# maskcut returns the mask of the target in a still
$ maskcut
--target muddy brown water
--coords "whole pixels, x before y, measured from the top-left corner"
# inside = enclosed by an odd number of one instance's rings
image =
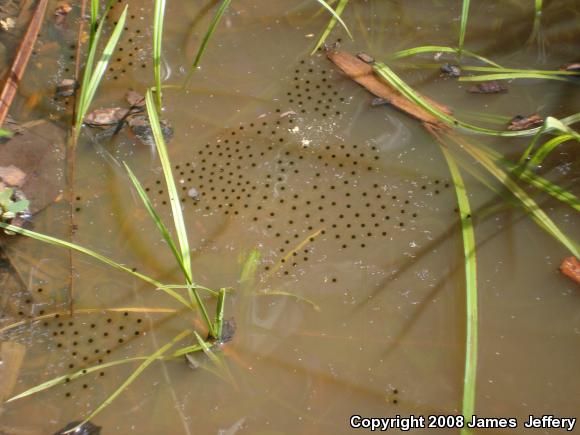
[[[233,382],[202,368],[192,372],[182,360],[154,364],[116,401],[93,420],[106,433],[241,433],[272,434],[349,432],[348,419],[353,414],[372,416],[459,414],[461,409],[465,324],[464,277],[454,189],[439,148],[417,123],[389,107],[371,107],[372,97],[338,73],[322,54],[308,55],[328,17],[312,2],[234,1],[227,12],[187,90],[166,88],[164,116],[176,130],[169,150],[190,236],[194,277],[211,288],[232,287],[225,314],[236,319],[238,333],[222,352]],[[567,251],[519,211],[505,206],[472,176],[465,176],[474,210],[491,202],[499,206],[488,213],[475,214],[479,284],[479,360],[476,403],[477,415],[526,418],[530,413],[578,417],[579,290],[556,271]],[[17,273],[4,278],[0,321],[5,325],[37,315],[46,317],[2,336],[26,345],[26,354],[14,392],[19,392],[48,379],[103,362],[149,354],[191,324],[191,318],[164,294],[82,256],[74,255],[76,315],[48,316],[68,309],[68,253],[22,238],[5,249]],[[179,272],[121,168],[125,160],[135,171],[164,218],[171,219],[158,156],[125,130],[112,139],[85,129],[79,146],[75,190],[76,241],[167,283],[179,283]],[[563,1],[550,3],[545,11],[540,44],[525,45],[532,23],[531,5],[514,2],[489,2],[472,5],[466,47],[512,67],[556,68],[576,59],[578,4]],[[428,44],[454,45],[460,16],[460,3],[384,1],[352,2],[345,15],[356,39],[350,42],[341,29],[332,34],[349,51],[365,50],[379,60],[399,49]],[[431,55],[398,62],[397,72],[424,93],[453,107],[460,117],[475,111],[508,117],[536,112],[561,117],[578,111],[577,84],[527,81],[509,83],[508,94],[485,96],[467,94],[465,86],[430,69],[403,68],[404,64],[434,63]],[[0,433],[51,433],[91,413],[136,367],[129,364],[96,372],[30,398],[4,405],[0,411]],[[76,26],[72,22],[59,29],[46,25],[13,112],[17,121],[64,117],[66,104],[50,99],[56,82],[71,75]],[[152,81],[150,37],[151,2],[131,1],[127,27],[93,107],[117,106],[128,88],[143,91]],[[168,5],[162,74],[167,84],[181,85],[214,9],[174,2]],[[545,162],[544,174],[577,192],[577,149],[564,145]],[[35,230],[68,238],[68,205],[61,200],[34,218]],[[579,239],[576,214],[563,205],[538,194],[537,199],[570,237]],[[256,248],[262,256],[254,280],[239,282],[245,257]],[[528,141],[476,138],[514,157]],[[133,312],[127,308],[144,307],[163,312]],[[113,8],[111,20],[121,12],[122,2]],[[196,200],[187,195],[192,188],[200,195]]]

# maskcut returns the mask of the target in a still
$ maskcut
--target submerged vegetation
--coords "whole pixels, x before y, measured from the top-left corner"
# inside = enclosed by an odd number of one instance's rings
[[[459,215],[458,223],[462,235],[465,281],[465,352],[463,386],[462,414],[468,420],[475,414],[478,356],[478,298],[477,243],[473,219],[478,210],[473,210],[464,178],[465,173],[472,173],[471,161],[484,171],[482,177],[489,187],[494,179],[513,203],[526,212],[538,225],[576,257],[580,257],[578,244],[566,235],[534,199],[528,188],[534,188],[559,200],[576,211],[580,211],[580,202],[574,193],[542,177],[537,170],[557,147],[569,141],[580,142],[580,134],[570,126],[580,121],[580,112],[560,119],[548,115],[543,121],[543,125],[514,130],[496,129],[465,121],[424,97],[389,66],[400,59],[419,55],[436,53],[454,56],[461,70],[476,74],[458,77],[458,81],[475,82],[498,80],[539,79],[569,82],[580,75],[577,71],[508,68],[465,48],[468,29],[470,1],[463,0],[462,5],[457,47],[429,45],[400,50],[387,56],[384,61],[370,61],[373,73],[415,107],[435,118],[437,123],[421,122],[440,148],[447,164],[455,190]],[[86,247],[0,221],[0,228],[82,254],[143,281],[172,298],[203,320],[203,331],[193,323],[149,356],[107,362],[52,379],[14,396],[8,402],[21,399],[97,371],[123,364],[138,363],[137,368],[103,403],[89,414],[77,427],[81,426],[110,404],[151,364],[160,360],[173,360],[195,352],[203,352],[221,374],[226,372],[219,357],[215,355],[223,336],[225,302],[229,289],[210,289],[196,282],[192,269],[191,249],[181,203],[159,117],[163,109],[163,82],[161,70],[162,49],[166,1],[155,0],[152,27],[152,84],[146,92],[146,110],[165,181],[167,197],[173,219],[173,230],[168,227],[130,166],[123,162],[127,174],[144,207],[170,251],[182,275],[183,283],[176,285],[162,283],[155,278],[140,273]],[[103,37],[112,0],[103,5],[97,0],[90,0],[90,31],[71,135],[75,145],[83,131],[83,124],[123,32],[131,5],[126,5],[105,43]],[[354,37],[342,17],[350,4],[348,0],[327,1],[315,0],[331,17],[314,44],[312,54],[325,47],[338,22],[350,38]],[[231,0],[221,0],[199,45],[185,84],[200,65],[225,12],[231,5]],[[503,138],[530,138],[529,144],[516,161],[477,141],[477,136]],[[244,265],[240,282],[242,286],[253,279],[261,255],[253,250]],[[0,200],[4,215],[22,210],[27,203],[9,201],[12,191]],[[541,30],[542,1],[536,0],[532,37],[536,39]],[[290,296],[319,310],[317,305],[308,300],[281,290],[272,290],[265,295]],[[196,344],[175,348],[187,338],[196,339]]]

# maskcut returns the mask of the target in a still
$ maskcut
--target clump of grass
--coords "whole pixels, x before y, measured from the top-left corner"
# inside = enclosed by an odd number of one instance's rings
[[[470,0],[463,0],[462,5],[462,12],[461,16],[459,36],[458,47],[458,57],[461,58],[464,46],[465,39],[468,20],[469,10],[470,4]]]
[[[463,245],[465,277],[466,311],[466,330],[465,361],[463,387],[462,414],[469,421],[475,412],[475,404],[477,371],[478,337],[478,303],[476,246],[471,209],[468,196],[461,173],[454,159],[445,144],[441,143],[440,147],[445,158],[455,187],[460,217]],[[470,433],[467,429],[462,428],[461,434]]]
[[[80,88],[79,98],[77,104],[75,124],[75,139],[78,139],[83,121],[94,98],[98,87],[103,77],[113,53],[123,31],[126,19],[128,8],[128,4],[124,9],[109,39],[104,48],[100,59],[93,69],[97,50],[105,22],[106,16],[112,5],[113,1],[109,1],[105,10],[93,35],[91,31],[92,39],[90,39],[88,55]],[[91,30],[97,20],[91,7]],[[94,6],[95,2],[91,4]]]
[[[128,268],[115,261],[92,250],[70,242],[1,222],[0,227],[45,243],[69,249],[84,254],[113,268],[127,273],[150,284],[155,288],[164,292],[191,310],[200,312],[208,332],[208,340],[203,340],[197,331],[192,328],[181,333],[171,341],[143,360],[134,372],[97,408],[76,428],[81,426],[100,412],[113,401],[154,361],[162,358],[167,351],[179,341],[193,333],[198,341],[198,345],[182,348],[174,356],[183,355],[190,352],[203,351],[210,355],[212,345],[221,339],[223,324],[226,290],[222,289],[218,292],[208,289],[209,293],[217,297],[216,312],[213,321],[209,318],[207,309],[199,294],[199,290],[207,290],[202,286],[198,286],[193,280],[189,245],[178,193],[171,169],[171,165],[158,118],[152,91],[148,90],[146,97],[146,104],[158,154],[161,162],[165,178],[177,236],[177,244],[155,209],[140,183],[129,167],[125,164],[130,178],[139,196],[161,235],[172,252],[184,276],[185,286],[165,285],[157,280]],[[9,401],[20,399],[52,387],[62,382],[63,376],[41,384],[13,397]],[[129,361],[141,360],[136,358],[107,364],[98,367],[109,367]],[[189,296],[189,301],[176,291],[177,288],[185,288]],[[82,375],[91,371],[84,368]],[[71,379],[71,375],[64,378]]]
[[[163,0],[155,0],[154,11],[153,34],[153,62],[156,103],[158,112],[162,110],[162,96],[161,73],[161,56],[162,48],[163,28],[166,2]]]

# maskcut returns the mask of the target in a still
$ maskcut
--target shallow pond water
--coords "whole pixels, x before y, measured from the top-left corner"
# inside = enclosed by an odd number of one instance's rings
[[[233,1],[197,70],[184,91],[181,87],[214,10],[210,1],[202,5],[168,2],[162,71],[166,84],[163,116],[175,129],[169,151],[190,237],[194,279],[211,288],[232,287],[224,312],[237,323],[237,333],[220,354],[228,370],[216,373],[207,362],[194,371],[182,360],[154,363],[125,393],[93,420],[106,433],[238,433],[271,434],[349,432],[349,416],[460,414],[465,350],[465,280],[455,190],[440,148],[417,122],[388,106],[371,107],[372,96],[338,72],[322,52],[308,55],[329,17],[313,2]],[[521,211],[508,205],[472,175],[466,175],[476,230],[479,288],[479,359],[476,400],[477,415],[527,418],[530,413],[578,417],[580,315],[578,288],[556,270],[568,252]],[[103,362],[150,354],[191,324],[191,316],[159,291],[77,254],[73,255],[75,316],[66,315],[69,302],[69,253],[22,238],[4,248],[22,282],[5,281],[0,327],[36,315],[44,319],[10,330],[5,336],[26,345],[26,355],[15,388],[16,393],[51,378]],[[131,165],[167,223],[172,218],[158,156],[126,130],[113,137],[86,128],[78,146],[74,198],[75,241],[164,282],[179,283],[179,270],[130,184],[121,162]],[[554,69],[575,59],[580,9],[575,2],[553,1],[544,12],[540,44],[526,44],[534,20],[530,4],[474,1],[465,46],[509,67]],[[398,50],[421,45],[455,45],[461,2],[361,1],[349,5],[343,17],[353,30],[353,42],[338,27],[332,35],[345,50],[369,52],[379,60]],[[463,118],[479,113],[508,117],[537,112],[562,118],[578,110],[578,84],[527,80],[510,82],[507,95],[474,95],[466,92],[467,86],[423,65],[435,62],[432,55],[392,62],[399,74],[425,94],[452,107]],[[0,409],[0,433],[51,433],[91,413],[136,367],[128,364],[99,371]],[[73,71],[76,24],[66,28],[45,27],[12,114],[20,122],[50,117],[65,126],[67,104],[52,99],[54,85]],[[132,1],[125,31],[93,107],[122,106],[126,90],[142,91],[152,83],[151,44],[152,2]],[[564,145],[546,161],[542,174],[577,193],[577,147]],[[34,217],[34,230],[69,238],[69,205],[62,199]],[[574,210],[539,194],[535,198],[573,240],[580,236]],[[530,139],[489,139],[471,136],[511,157],[518,156]],[[256,274],[240,281],[245,260],[253,249],[261,254]],[[111,22],[121,13],[123,1],[112,7]],[[39,105],[29,103],[35,94],[42,96]],[[53,175],[62,181],[64,167]]]

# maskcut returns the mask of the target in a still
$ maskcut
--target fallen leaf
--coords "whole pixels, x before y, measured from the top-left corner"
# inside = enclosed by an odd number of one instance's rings
[[[527,116],[517,115],[509,121],[507,128],[509,130],[515,131],[519,131],[534,128],[543,125],[544,121],[538,114],[534,114]]]
[[[135,91],[131,90],[129,91],[128,91],[125,97],[127,102],[131,105],[132,108],[144,108],[145,106],[145,97],[141,94]]]
[[[560,271],[565,275],[571,279],[578,284],[580,284],[580,263],[576,257],[572,256],[564,259],[560,266]]]
[[[84,122],[87,126],[99,128],[106,128],[117,124],[125,119],[129,113],[128,109],[117,107],[112,108],[98,109],[91,112],[85,116]]]
[[[488,82],[483,82],[469,88],[468,92],[472,93],[483,94],[489,94],[504,93],[509,90],[498,81],[486,81]]]

